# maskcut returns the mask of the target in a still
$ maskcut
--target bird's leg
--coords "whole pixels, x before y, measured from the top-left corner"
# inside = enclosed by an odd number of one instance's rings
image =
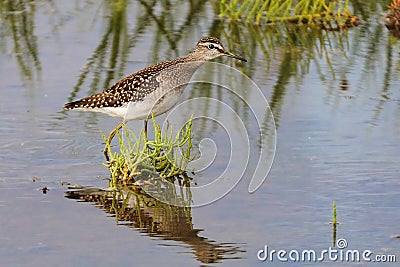
[[[104,150],[104,155],[106,159],[107,162],[109,162],[108,149],[109,146],[111,146],[111,142],[114,137],[118,131],[122,128],[125,123],[123,120],[116,128],[112,131],[107,139],[106,144]]]
[[[148,120],[146,118],[144,121],[144,136],[146,142],[147,140],[147,124]]]

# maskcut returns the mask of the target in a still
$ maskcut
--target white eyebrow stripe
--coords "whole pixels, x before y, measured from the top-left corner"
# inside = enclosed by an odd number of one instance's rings
[[[203,43],[199,45],[207,47],[211,44],[213,44],[215,47],[216,48],[221,51],[224,51],[223,47],[219,44],[211,42],[205,42],[207,43]]]

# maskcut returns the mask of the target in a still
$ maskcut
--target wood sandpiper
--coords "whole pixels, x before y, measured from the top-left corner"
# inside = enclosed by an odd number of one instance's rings
[[[108,152],[108,146],[115,135],[126,122],[132,120],[144,120],[144,126],[145,138],[147,135],[147,121],[152,115],[157,116],[166,112],[176,105],[179,99],[195,71],[205,62],[221,56],[225,56],[237,59],[246,62],[247,60],[241,57],[226,51],[220,40],[214,37],[203,37],[198,42],[194,50],[183,57],[154,64],[128,76],[101,92],[64,105],[64,110],[69,110],[73,109],[80,110],[105,113],[109,115],[122,118],[124,120],[109,134],[104,152],[107,161],[109,161]]]

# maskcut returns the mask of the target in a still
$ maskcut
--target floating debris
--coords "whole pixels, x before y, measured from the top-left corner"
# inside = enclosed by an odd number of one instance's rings
[[[32,182],[36,182],[41,180],[41,178],[39,177],[32,177]]]
[[[60,182],[61,186],[69,186],[70,184],[70,183],[66,181],[62,181]]]
[[[43,194],[47,194],[47,193],[50,189],[46,187],[42,187],[44,188],[41,188],[41,190]]]

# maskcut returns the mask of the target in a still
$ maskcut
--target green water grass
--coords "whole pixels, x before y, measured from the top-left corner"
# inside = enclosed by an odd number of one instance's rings
[[[336,202],[333,202],[333,218],[332,223],[335,227],[337,224],[337,215],[336,206]]]
[[[124,125],[123,128],[123,134],[117,133],[119,145],[119,152],[112,152],[110,144],[107,145],[110,152],[110,162],[105,165],[109,168],[111,175],[111,182],[115,185],[121,182],[127,184],[131,183],[139,179],[144,181],[150,177],[159,176],[169,181],[173,181],[177,177],[185,174],[188,163],[191,161],[192,137],[192,119],[190,119],[182,129],[176,133],[170,128],[163,129],[158,125],[153,116],[152,120],[154,128],[154,140],[147,139],[143,131],[138,136]],[[107,137],[103,134],[103,138],[106,142]]]
[[[332,224],[332,247],[334,247],[338,244],[336,244],[337,240],[337,226],[338,224],[337,219],[336,202],[333,202],[332,208],[333,216],[331,224]]]
[[[332,28],[332,21],[336,28],[357,26],[362,21],[350,14],[349,7],[349,1],[305,0],[223,0],[216,3],[220,16],[229,18],[233,20],[239,20],[247,22],[251,22],[257,24],[265,23],[290,22],[300,24],[317,24],[324,27]]]

